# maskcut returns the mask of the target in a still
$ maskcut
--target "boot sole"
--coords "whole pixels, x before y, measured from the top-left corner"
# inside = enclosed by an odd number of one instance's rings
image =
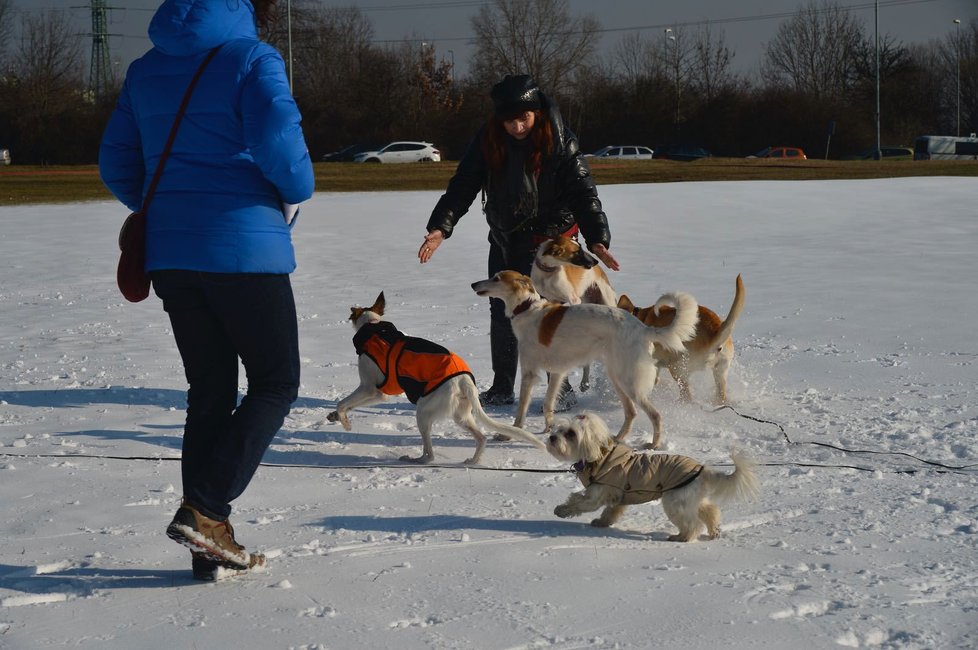
[[[176,524],[171,524],[166,531],[167,536],[172,540],[201,555],[212,561],[216,562],[223,567],[240,571],[249,570],[250,554],[247,555],[247,559],[240,559],[241,555],[234,557],[230,556],[217,547],[206,543],[198,532],[187,526]]]

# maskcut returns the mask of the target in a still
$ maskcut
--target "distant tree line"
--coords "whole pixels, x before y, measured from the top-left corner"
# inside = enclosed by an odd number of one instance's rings
[[[698,144],[721,156],[743,156],[770,145],[800,146],[813,158],[826,156],[830,124],[834,125],[828,157],[839,157],[876,145],[875,101],[877,50],[873,32],[846,8],[827,0],[811,0],[779,26],[765,46],[759,74],[754,79],[733,71],[734,52],[726,43],[723,30],[715,25],[680,26],[650,35],[637,32],[623,36],[609,54],[596,53],[601,24],[593,15],[573,15],[566,0],[495,0],[480,7],[471,20],[475,46],[467,76],[457,76],[449,53],[421,40],[376,44],[370,19],[358,8],[325,7],[316,0],[292,0],[291,31],[280,2],[281,20],[266,38],[286,55],[291,40],[291,73],[307,139],[313,158],[356,142],[382,143],[399,138],[434,142],[448,159],[457,159],[489,112],[488,89],[506,73],[530,73],[557,102],[586,152],[608,144]],[[0,2],[0,104],[0,147],[11,149],[16,163],[65,164],[96,162],[99,138],[117,97],[121,73],[106,96],[95,97],[88,87],[87,51],[64,11],[13,11],[13,0]],[[920,134],[958,134],[978,132],[978,19],[949,28],[945,38],[911,46],[884,35],[879,44],[881,143],[910,144]]]

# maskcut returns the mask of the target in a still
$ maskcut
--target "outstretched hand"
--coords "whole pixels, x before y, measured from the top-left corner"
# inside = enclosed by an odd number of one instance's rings
[[[435,229],[426,235],[418,253],[418,257],[421,264],[427,263],[431,258],[436,250],[444,240],[444,236],[441,230]]]
[[[610,269],[616,271],[620,270],[620,266],[617,260],[614,258],[603,244],[594,244],[593,246],[589,246],[589,250],[605,264]]]

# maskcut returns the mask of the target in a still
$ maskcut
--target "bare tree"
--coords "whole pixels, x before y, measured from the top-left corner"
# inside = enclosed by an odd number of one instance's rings
[[[725,36],[722,29],[715,32],[708,22],[695,33],[691,55],[690,74],[690,84],[701,100],[708,103],[717,97],[720,93],[734,85],[735,78],[730,69],[734,54],[725,44]]]
[[[772,40],[766,44],[761,70],[762,76],[767,83],[775,87],[784,86],[822,98],[837,98],[843,96],[853,82],[860,44],[865,38],[863,26],[847,8],[826,0],[808,0],[795,16],[783,22]]]
[[[38,12],[25,13],[22,18],[20,42],[12,54],[8,74],[7,99],[14,108],[12,118],[18,131],[24,135],[22,159],[47,162],[61,158],[59,151],[59,141],[75,142],[85,96],[84,61],[80,39],[66,12],[52,10]]]
[[[612,65],[618,76],[626,83],[633,85],[637,84],[640,80],[654,78],[664,74],[663,62],[653,43],[649,40],[642,37],[640,33],[634,32],[623,37],[612,51],[611,56]]]
[[[13,13],[12,8],[12,0],[0,0],[0,70],[3,69],[7,52],[7,45],[12,28],[12,19]]]
[[[592,15],[571,16],[568,0],[493,0],[481,8],[472,21],[476,42],[476,51],[473,58],[473,77],[484,86],[490,85],[506,74],[528,73],[549,92],[554,94],[563,93],[571,87],[575,72],[590,59],[596,48],[599,23]]]

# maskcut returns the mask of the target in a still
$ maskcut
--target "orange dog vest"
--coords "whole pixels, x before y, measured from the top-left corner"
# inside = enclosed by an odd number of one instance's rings
[[[385,379],[377,388],[387,395],[406,394],[412,404],[435,390],[446,381],[461,374],[472,376],[471,370],[463,359],[441,346],[424,339],[406,336],[386,321],[363,325],[352,339],[358,355],[367,354],[381,370]]]

